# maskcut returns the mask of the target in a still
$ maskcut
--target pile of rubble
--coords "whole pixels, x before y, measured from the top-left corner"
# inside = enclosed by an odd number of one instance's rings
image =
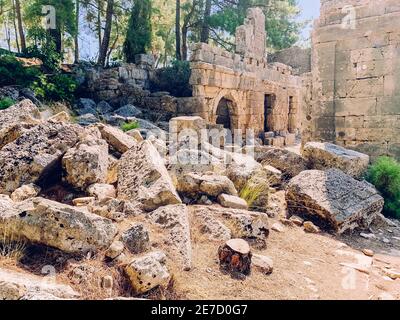
[[[36,106],[28,99],[0,112],[0,240],[8,237],[38,245],[51,247],[69,254],[85,255],[89,253],[103,254],[105,260],[121,267],[135,294],[142,294],[159,286],[167,286],[171,278],[173,267],[189,271],[192,267],[191,229],[195,226],[212,241],[224,242],[233,239],[245,239],[254,248],[265,247],[270,228],[268,220],[274,213],[274,205],[269,199],[275,188],[286,188],[288,216],[299,216],[307,221],[303,226],[312,232],[314,224],[323,222],[331,229],[341,232],[366,227],[382,212],[383,200],[374,187],[363,181],[356,180],[369,164],[366,156],[327,145],[309,144],[304,148],[303,157],[286,150],[268,147],[256,147],[256,159],[244,153],[234,153],[216,148],[204,141],[202,150],[174,146],[175,142],[148,137],[145,141],[137,129],[125,133],[115,127],[99,123],[83,127],[71,122],[67,113],[57,114],[44,120]],[[21,277],[11,271],[0,269],[0,299],[77,298],[77,294],[71,288],[51,287],[36,283],[38,279],[27,279],[22,283]],[[207,125],[198,117],[173,118],[170,125],[176,132],[189,128],[198,131]],[[51,198],[47,190],[58,186],[68,187],[72,191],[67,200]],[[254,253],[252,262],[266,273],[272,272],[272,262]],[[226,265],[228,257],[226,247],[220,252]],[[247,196],[257,191],[257,196],[251,202]],[[293,217],[290,221],[303,224],[301,218]],[[209,161],[191,161],[203,157]],[[244,260],[249,264],[252,260],[250,255]]]

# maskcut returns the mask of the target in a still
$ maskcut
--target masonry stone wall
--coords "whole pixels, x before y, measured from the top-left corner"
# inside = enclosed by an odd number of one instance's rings
[[[303,48],[296,46],[294,46],[268,55],[268,62],[271,63],[277,62],[285,64],[291,66],[293,69],[293,74],[297,75],[301,75],[305,73],[311,72],[311,48]]]
[[[292,67],[279,63],[268,64],[266,53],[265,17],[261,9],[253,8],[248,10],[244,25],[238,28],[236,34],[236,53],[232,53],[217,47],[202,43],[196,44],[192,47],[191,66],[192,73],[190,82],[193,88],[193,95],[197,100],[197,109],[191,114],[200,116],[213,125],[217,123],[217,109],[222,99],[230,100],[229,109],[232,129],[245,129],[250,128],[261,134],[265,131],[265,103],[266,95],[272,95],[273,104],[267,115],[268,129],[277,136],[297,132],[301,126],[301,92],[302,78],[292,75]]]
[[[321,0],[321,15],[315,26],[312,39],[313,44],[312,61],[312,74],[303,90],[305,94],[304,100],[307,104],[304,109],[303,128],[303,142],[313,140],[330,141],[368,154],[374,157],[381,155],[391,155],[400,159],[400,1],[394,0]],[[355,20],[350,19],[354,16]]]

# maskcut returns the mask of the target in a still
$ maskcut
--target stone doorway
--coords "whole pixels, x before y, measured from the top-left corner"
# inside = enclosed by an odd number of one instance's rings
[[[270,117],[271,117],[273,111],[275,100],[275,95],[273,94],[265,94],[264,103],[264,132],[268,132],[271,131],[271,121]]]
[[[230,99],[222,98],[219,103],[217,108],[216,115],[217,116],[216,120],[216,124],[221,125],[226,129],[232,130],[235,129],[234,126],[232,116],[234,115],[232,114],[233,108],[233,103]]]

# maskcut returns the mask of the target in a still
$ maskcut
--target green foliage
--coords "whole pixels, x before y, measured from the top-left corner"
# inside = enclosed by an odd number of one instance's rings
[[[74,94],[78,86],[76,82],[73,77],[64,74],[46,75],[43,74],[39,76],[37,80],[33,83],[31,87],[35,94],[38,98],[50,101],[67,101],[71,102],[74,98]]]
[[[9,54],[7,55],[0,55],[0,86],[15,85],[27,86],[31,84],[36,78],[40,72],[38,68],[34,67],[25,68],[21,62],[17,60],[15,56]]]
[[[367,180],[374,185],[380,191],[382,195],[385,199],[385,204],[384,213],[386,216],[393,217],[400,219],[400,163],[394,159],[389,157],[380,157],[370,168],[367,175]]]
[[[124,45],[124,54],[127,62],[132,63],[135,61],[135,55],[140,54],[144,54],[150,49],[152,40],[152,30],[151,21],[152,7],[151,0],[143,0],[139,1],[135,1],[134,5],[132,9],[131,16],[129,21],[128,26],[126,37]]]
[[[140,126],[138,122],[137,121],[133,121],[131,122],[122,124],[121,127],[122,131],[127,132],[131,130],[138,129]]]
[[[261,207],[261,202],[265,206],[267,206],[270,183],[270,181],[263,176],[256,175],[252,177],[240,191],[240,197],[246,201],[249,207],[249,208],[259,210],[265,210],[265,207]]]
[[[161,91],[166,91],[174,96],[179,97],[188,97],[192,95],[192,89],[189,83],[191,73],[189,61],[181,61],[175,60],[170,67],[165,68],[157,70],[156,79],[152,81],[152,86],[154,90]]]
[[[0,110],[2,110],[6,109],[11,106],[15,104],[16,102],[12,99],[8,97],[4,97],[6,98],[0,99]]]
[[[56,45],[53,39],[49,35],[46,31],[41,28],[33,28],[29,30],[28,37],[34,39],[35,44],[26,48],[26,52],[24,52],[24,56],[28,58],[37,58],[41,60],[43,64],[43,67],[46,72],[58,72],[61,62],[62,58],[60,54],[56,51]]]

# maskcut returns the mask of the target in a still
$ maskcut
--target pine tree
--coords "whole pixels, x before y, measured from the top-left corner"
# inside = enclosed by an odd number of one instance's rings
[[[151,0],[139,0],[141,1],[136,1],[132,9],[131,16],[129,21],[127,33],[126,38],[124,45],[124,54],[127,62],[130,63],[134,62],[135,55],[140,54],[144,54],[149,50],[151,46],[152,34],[151,19],[152,7]]]

